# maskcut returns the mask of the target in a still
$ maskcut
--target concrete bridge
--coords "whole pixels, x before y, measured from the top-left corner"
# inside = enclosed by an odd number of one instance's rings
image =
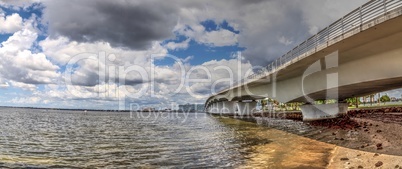
[[[256,99],[271,98],[283,103],[300,102],[306,103],[301,108],[304,120],[312,120],[332,118],[336,117],[347,112],[348,105],[343,101],[347,98],[361,96],[402,87],[402,0],[372,0],[356,9],[305,41],[287,53],[272,62],[262,70],[247,77],[236,85],[211,96],[206,100],[205,111],[212,114],[221,114],[250,115],[254,111],[257,104]],[[338,103],[314,105],[315,100],[328,100],[337,100]]]

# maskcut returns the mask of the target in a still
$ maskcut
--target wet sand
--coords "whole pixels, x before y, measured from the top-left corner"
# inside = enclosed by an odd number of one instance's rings
[[[268,168],[272,169],[285,168],[294,168],[317,169],[324,169],[330,162],[333,153],[331,153],[336,146],[304,137],[293,134],[279,130],[269,130],[265,136],[264,133],[252,137],[269,138],[273,141],[268,144],[262,144],[254,146],[252,152],[255,152],[246,157],[248,162],[244,166],[239,168]]]

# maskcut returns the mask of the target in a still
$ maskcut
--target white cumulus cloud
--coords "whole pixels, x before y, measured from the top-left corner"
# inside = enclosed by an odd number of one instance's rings
[[[58,79],[61,74],[56,71],[60,68],[48,60],[46,56],[42,53],[35,53],[30,49],[35,42],[38,36],[38,34],[32,26],[34,21],[35,20],[31,19],[24,22],[24,27],[20,30],[16,32],[5,41],[1,43],[0,50],[0,76],[8,81],[12,81],[15,87],[21,87],[26,88],[16,82],[20,82],[26,84],[43,84],[54,83]]]
[[[22,28],[23,24],[23,19],[21,18],[19,14],[15,13],[11,15],[4,15],[0,10],[0,34],[13,33],[20,30]]]
[[[169,42],[165,45],[164,46],[169,49],[172,50],[174,50],[187,49],[189,45],[189,43],[191,39],[187,39],[183,41],[178,43],[174,42]]]

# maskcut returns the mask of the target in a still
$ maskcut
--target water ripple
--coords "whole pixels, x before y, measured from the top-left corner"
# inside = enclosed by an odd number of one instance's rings
[[[258,154],[265,154],[272,155],[281,148],[276,141],[296,142],[294,136],[280,133],[268,127],[259,126],[254,123],[227,118],[218,118],[203,114],[190,114],[185,120],[181,114],[169,115],[165,113],[144,117],[137,115],[130,116],[130,113],[96,112],[87,112],[9,108],[0,108],[0,168],[161,168],[229,168],[238,167],[246,164],[250,165],[250,161],[261,158]],[[257,123],[272,125],[270,120],[257,119]],[[279,161],[284,155],[280,154],[274,158]],[[302,126],[296,131],[305,131],[306,127]],[[267,156],[265,160],[271,160],[274,156]],[[286,121],[286,124],[292,125],[291,122]],[[182,118],[173,118],[181,115]],[[287,150],[288,146],[282,146]],[[269,149],[258,147],[269,147]],[[257,160],[256,164],[262,162]]]

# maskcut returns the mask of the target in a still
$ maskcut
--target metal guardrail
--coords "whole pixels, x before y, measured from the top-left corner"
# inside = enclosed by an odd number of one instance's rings
[[[402,0],[371,0],[343,17],[309,38],[285,54],[270,63],[261,70],[237,82],[234,86],[245,83],[252,79],[257,79],[275,72],[278,68],[289,65],[303,58],[313,54],[344,39],[361,32],[385,21],[402,15]]]

